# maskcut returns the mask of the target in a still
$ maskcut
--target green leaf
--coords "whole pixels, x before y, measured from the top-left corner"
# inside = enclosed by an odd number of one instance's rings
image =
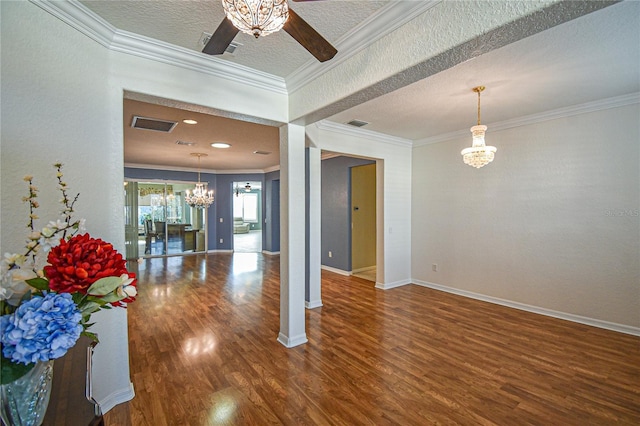
[[[110,303],[118,301],[124,299],[118,295],[115,292],[110,294],[105,295],[102,299],[105,303]]]
[[[100,309],[100,304],[92,301],[86,301],[79,305],[79,307],[83,316],[92,314]]]
[[[26,280],[26,283],[35,288],[42,291],[44,290],[48,290],[49,288],[49,283],[47,279],[40,277],[36,277],[38,278],[34,278]]]
[[[97,334],[91,332],[85,331],[84,331],[80,334],[90,338],[91,339],[95,342],[99,343],[99,340]]]
[[[1,379],[0,381],[2,385],[10,383],[18,379],[23,376],[32,369],[35,365],[35,363],[27,364],[15,363],[8,359],[2,356],[0,364],[1,364]]]
[[[91,285],[88,290],[87,293],[91,295],[103,296],[110,293],[119,287],[122,283],[121,277],[105,277],[98,280]]]
[[[73,293],[72,295],[72,299],[76,305],[80,306],[83,302],[83,299],[85,299],[85,295],[84,295],[80,293]]]

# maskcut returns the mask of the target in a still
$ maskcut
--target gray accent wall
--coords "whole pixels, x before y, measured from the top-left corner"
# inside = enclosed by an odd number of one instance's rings
[[[351,271],[351,248],[350,171],[351,167],[375,163],[371,160],[341,156],[321,161],[321,185],[322,189],[321,200],[322,205],[321,222],[321,264],[344,271]],[[332,257],[328,257],[331,250]]]
[[[275,171],[265,174],[265,190],[263,191],[265,200],[264,205],[264,230],[263,249],[268,252],[275,253],[280,251],[280,171]]]
[[[216,188],[216,202],[218,202],[216,209],[215,225],[217,229],[217,237],[215,241],[210,243],[210,249],[219,250],[233,250],[233,199],[234,195],[233,188],[233,182],[239,182],[258,181],[264,186],[264,174],[216,174],[217,181]],[[264,248],[265,231],[263,227],[262,233],[263,247]]]

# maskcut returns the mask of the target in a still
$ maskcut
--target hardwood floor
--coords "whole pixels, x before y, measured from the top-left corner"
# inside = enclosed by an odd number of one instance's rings
[[[139,299],[128,308],[132,379],[137,397],[105,414],[106,425],[215,425],[220,424],[361,425],[492,424],[583,425],[640,424],[640,338],[533,314],[412,285],[385,291],[375,289],[372,282],[322,271],[322,308],[306,311],[308,343],[288,350],[276,341],[279,329],[279,257],[252,253],[236,253],[148,259],[139,266]]]

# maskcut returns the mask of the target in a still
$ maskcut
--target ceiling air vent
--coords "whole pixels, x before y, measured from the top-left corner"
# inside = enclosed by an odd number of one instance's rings
[[[207,44],[211,38],[212,34],[203,31],[198,42],[200,44],[199,45],[203,47],[207,45]],[[233,40],[225,50],[224,53],[230,54],[234,54],[235,51],[237,47],[242,46],[242,44],[234,41]]]
[[[168,133],[172,131],[177,124],[177,122],[137,116],[134,116],[132,122],[131,127],[139,129],[151,130],[155,131]]]
[[[370,123],[363,121],[354,119],[346,123],[346,124],[357,127],[362,127],[367,125]]]
[[[196,144],[194,142],[190,142],[179,140],[177,140],[176,143],[178,145],[192,146]]]
[[[261,155],[267,155],[271,154],[271,152],[263,151],[253,151],[254,154]]]

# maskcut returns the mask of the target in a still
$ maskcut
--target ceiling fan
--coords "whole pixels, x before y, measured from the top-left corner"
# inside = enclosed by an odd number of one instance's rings
[[[203,53],[214,55],[223,54],[239,31],[254,35],[257,38],[283,29],[322,63],[336,56],[337,50],[294,11],[288,7],[288,0],[222,0],[226,16],[204,47]],[[292,0],[298,2],[317,0]]]

